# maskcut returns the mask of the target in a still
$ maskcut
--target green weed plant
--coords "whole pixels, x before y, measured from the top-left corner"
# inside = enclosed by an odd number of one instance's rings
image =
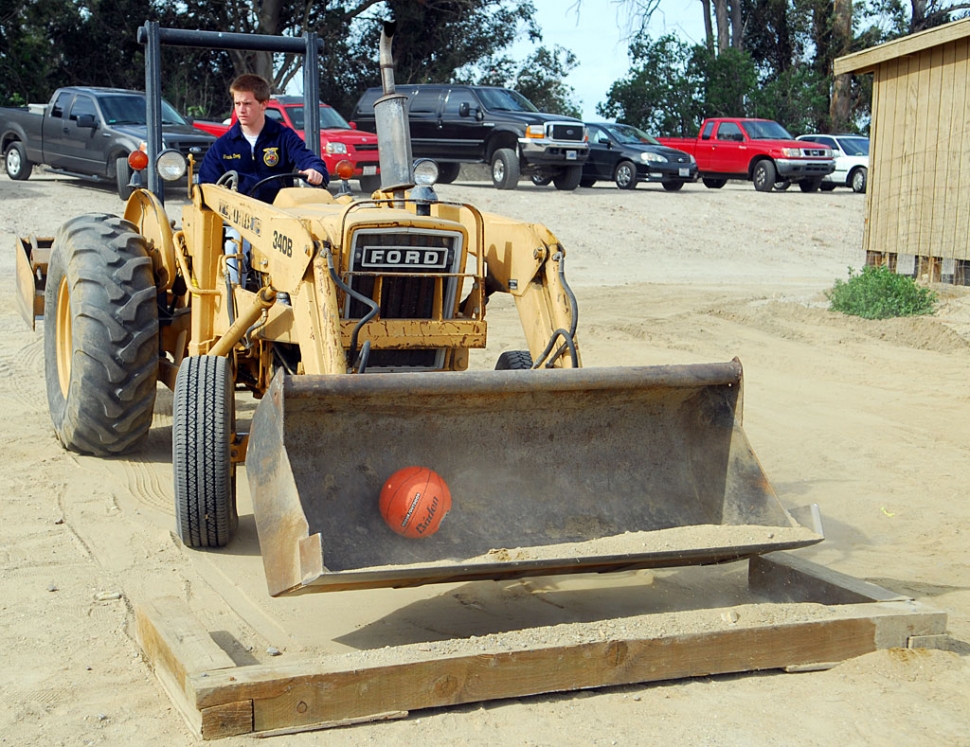
[[[930,314],[934,312],[938,297],[932,290],[918,286],[913,278],[897,274],[884,266],[879,267],[867,266],[855,274],[850,266],[848,281],[836,280],[834,287],[826,293],[831,310],[868,319],[879,319]]]

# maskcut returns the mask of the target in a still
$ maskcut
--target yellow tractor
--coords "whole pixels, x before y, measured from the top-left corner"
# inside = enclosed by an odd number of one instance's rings
[[[136,446],[151,428],[157,382],[173,389],[174,502],[178,536],[188,547],[221,547],[231,542],[236,524],[235,475],[244,461],[269,591],[278,594],[720,562],[818,542],[821,534],[796,522],[776,498],[741,428],[742,372],[739,362],[684,366],[582,368],[577,332],[578,304],[565,279],[565,250],[546,227],[483,213],[471,205],[439,200],[433,188],[435,164],[411,162],[406,99],[394,91],[390,46],[393,29],[387,25],[379,46],[385,95],[376,105],[383,188],[366,199],[295,186],[283,188],[272,205],[238,192],[232,174],[222,183],[193,186],[178,227],[153,189],[136,188],[120,217],[101,214],[71,218],[50,239],[20,238],[17,258],[23,310],[30,322],[43,315],[48,397],[55,433],[66,448],[97,455],[125,454]],[[454,507],[436,535],[415,540],[392,533],[377,510],[380,488],[392,473],[411,464],[429,467],[445,478]],[[503,352],[494,370],[467,371],[470,350],[487,346],[487,298],[498,291],[513,296],[523,327],[523,349]],[[180,176],[179,154],[148,149],[149,162],[161,175]],[[247,434],[236,429],[236,398],[258,398]]]

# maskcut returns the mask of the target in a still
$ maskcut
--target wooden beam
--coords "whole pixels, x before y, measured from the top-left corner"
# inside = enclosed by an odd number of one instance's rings
[[[834,62],[834,75],[851,73],[868,73],[881,63],[901,57],[916,54],[927,49],[970,36],[970,18],[957,21],[904,37],[855,53],[837,58]]]

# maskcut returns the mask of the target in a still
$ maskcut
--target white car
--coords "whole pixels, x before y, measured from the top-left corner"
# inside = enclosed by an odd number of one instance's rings
[[[869,162],[869,138],[861,135],[831,135],[808,134],[799,136],[797,140],[805,140],[820,143],[832,148],[835,159],[835,171],[823,178],[820,189],[824,191],[832,191],[838,186],[851,187],[855,193],[865,193],[867,187]]]

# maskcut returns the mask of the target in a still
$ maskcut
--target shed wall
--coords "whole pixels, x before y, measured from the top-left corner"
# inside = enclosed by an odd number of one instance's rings
[[[874,68],[871,164],[866,208],[865,249],[871,252],[965,260],[970,259],[970,113],[967,108],[970,101],[970,38],[964,38],[878,63]]]

